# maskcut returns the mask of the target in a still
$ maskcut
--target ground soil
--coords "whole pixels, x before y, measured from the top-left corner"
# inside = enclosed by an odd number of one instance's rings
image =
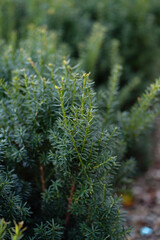
[[[152,164],[146,173],[135,180],[132,187],[133,197],[133,202],[129,206],[124,209],[128,211],[127,218],[127,225],[132,226],[132,231],[130,236],[127,240],[146,240],[144,239],[153,240],[160,240],[160,117],[156,119],[157,130],[154,139],[154,152],[153,156],[154,160]],[[151,228],[153,230],[152,234],[142,236],[141,231],[144,226]]]

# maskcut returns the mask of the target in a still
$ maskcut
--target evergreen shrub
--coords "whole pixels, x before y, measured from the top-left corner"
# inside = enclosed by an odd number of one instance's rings
[[[1,97],[0,108],[0,159],[1,167],[0,178],[1,184],[0,193],[1,235],[7,239],[14,237],[13,222],[20,222],[16,228],[22,238],[22,225],[20,221],[24,221],[27,229],[24,233],[24,239],[38,239],[42,240],[61,239],[105,239],[120,240],[126,238],[128,231],[125,227],[124,215],[121,209],[120,198],[116,195],[117,187],[125,188],[134,170],[134,161],[131,155],[128,155],[128,149],[153,121],[159,112],[158,97],[160,89],[160,79],[151,85],[134,106],[129,111],[121,112],[120,103],[127,98],[126,88],[132,90],[132,84],[119,91],[119,84],[121,72],[121,66],[113,63],[111,75],[106,88],[96,94],[93,89],[93,84],[88,74],[84,73],[77,67],[71,67],[69,61],[60,55],[67,50],[63,45],[59,51],[57,41],[52,33],[48,32],[43,28],[38,30],[37,38],[32,34],[24,40],[20,41],[20,49],[7,45],[2,42],[3,50],[1,57],[2,78],[0,82],[0,93]],[[9,54],[6,53],[9,48]]]
[[[10,237],[7,229],[13,229],[13,220],[24,221],[28,228],[24,234],[24,239],[41,239],[45,240],[58,239],[125,239],[128,231],[125,229],[123,213],[121,209],[120,199],[112,187],[117,169],[119,164],[115,155],[115,147],[114,138],[119,135],[111,129],[103,132],[97,109],[97,100],[88,74],[79,72],[76,66],[72,68],[66,60],[51,53],[53,63],[47,63],[47,60],[42,63],[36,52],[29,59],[27,54],[22,57],[23,68],[17,66],[16,62],[12,67],[9,80],[1,79],[0,86],[1,95],[0,122],[1,133],[0,138],[0,159],[3,170],[1,174],[2,186],[0,192],[2,197],[1,210],[1,218],[11,222],[7,225],[1,220],[2,229],[6,228],[5,239],[21,239]],[[21,235],[22,223],[18,227]],[[20,55],[22,51],[21,49],[15,54]],[[5,234],[3,229],[1,237]]]

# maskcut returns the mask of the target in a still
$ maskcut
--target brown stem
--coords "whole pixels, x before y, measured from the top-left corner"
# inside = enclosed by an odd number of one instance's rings
[[[73,196],[75,189],[75,184],[73,180],[72,183],[72,187],[71,185],[70,195],[68,199],[67,212],[66,214],[65,225],[67,227],[69,222],[70,214],[70,210],[72,203]]]
[[[40,165],[40,175],[41,181],[42,191],[45,192],[46,186],[45,188],[45,183],[44,170],[44,166],[42,165]]]

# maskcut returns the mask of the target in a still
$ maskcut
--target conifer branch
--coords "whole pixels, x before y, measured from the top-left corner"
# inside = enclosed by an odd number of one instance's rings
[[[115,65],[113,69],[112,70],[111,76],[109,80],[108,89],[109,87],[108,94],[108,98],[106,111],[106,115],[105,117],[103,126],[105,126],[109,118],[111,113],[114,109],[115,99],[115,97],[117,93],[118,86],[121,73],[121,68],[123,68],[119,65]]]
[[[83,86],[83,90],[82,99],[81,112],[82,116],[84,112],[85,96],[85,89],[87,81],[87,76],[88,78],[89,74],[83,74],[84,81]]]
[[[72,180],[72,184],[70,192],[70,195],[68,199],[67,210],[65,221],[65,226],[67,227],[69,222],[70,216],[70,209],[72,204],[73,196],[75,189],[75,184],[74,180]]]
[[[89,177],[85,168],[85,166],[82,159],[77,147],[76,144],[74,137],[72,135],[72,139],[73,145],[76,151],[80,162],[83,170],[86,176],[88,181],[91,183],[91,181]]]

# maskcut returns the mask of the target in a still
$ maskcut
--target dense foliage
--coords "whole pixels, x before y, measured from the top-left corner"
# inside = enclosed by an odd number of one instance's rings
[[[0,220],[0,239],[52,240],[50,239],[79,240],[103,239],[118,240],[126,239],[129,231],[125,226],[125,215],[121,208],[121,200],[119,193],[127,188],[135,170],[135,150],[137,145],[142,148],[140,144],[142,139],[153,124],[154,120],[160,111],[159,97],[160,89],[160,78],[150,84],[141,96],[135,101],[134,92],[141,92],[140,84],[144,88],[145,83],[140,80],[158,75],[159,67],[158,55],[159,49],[157,42],[159,38],[158,27],[158,10],[154,7],[160,4],[155,0],[151,6],[150,1],[128,0],[97,1],[89,0],[85,3],[76,0],[58,1],[48,1],[35,0],[22,1],[0,0],[0,23],[2,27],[0,31],[0,46],[1,50],[0,61]],[[93,80],[103,82],[103,86],[97,87]],[[141,15],[136,14],[141,8]],[[134,99],[133,105],[129,99]],[[68,60],[71,54],[72,60]],[[49,26],[40,26],[45,24]]]
[[[12,73],[12,81],[8,83],[1,80],[1,92],[4,95],[1,100],[1,115],[0,119],[1,131],[1,152],[2,156],[1,161],[3,165],[12,170],[19,180],[15,183],[15,188],[24,201],[26,197],[32,213],[32,217],[25,222],[33,226],[37,225],[33,239],[50,239],[54,233],[56,239],[60,239],[61,234],[66,239],[88,239],[95,238],[100,239],[112,236],[112,239],[121,239],[125,237],[125,233],[121,219],[119,200],[111,188],[112,176],[117,165],[114,153],[114,144],[111,144],[113,134],[106,130],[102,135],[101,127],[96,112],[95,98],[90,81],[87,74],[79,74],[75,69],[74,72],[65,59],[63,65],[52,69],[52,63],[45,67],[42,72],[40,61],[34,62],[31,58],[27,58],[23,69],[15,69]],[[8,190],[3,187],[2,195],[9,194]],[[8,216],[9,220],[15,219],[19,220],[18,216]],[[48,220],[49,222],[45,227],[41,224]],[[51,232],[55,221],[55,233]],[[10,208],[14,213],[14,205]]]

